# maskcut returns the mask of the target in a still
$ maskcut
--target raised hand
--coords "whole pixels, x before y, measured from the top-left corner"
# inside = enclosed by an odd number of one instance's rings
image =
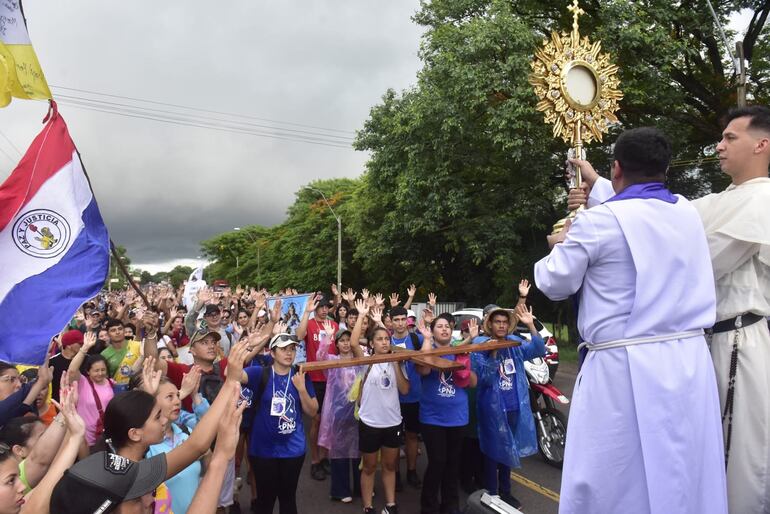
[[[145,358],[142,370],[142,384],[141,389],[150,394],[155,395],[159,387],[162,376],[162,370],[155,370],[155,358],[150,356]]]
[[[240,382],[243,375],[243,370],[246,358],[249,352],[247,347],[248,341],[240,341],[232,347],[229,355],[226,373],[229,380],[233,380],[237,382]]]
[[[292,382],[299,393],[306,392],[306,381],[305,377],[306,373],[303,371],[299,371],[293,374],[291,378]]]
[[[534,326],[534,317],[532,313],[532,308],[527,306],[523,304],[516,305],[515,311],[514,311],[519,321],[520,322],[526,325],[530,328]]]
[[[383,311],[382,307],[377,306],[371,309],[371,316],[373,321],[378,324],[382,323],[382,317]]]
[[[390,302],[391,308],[398,306],[400,303],[398,294],[394,292],[395,293],[391,293],[390,298]]]
[[[363,288],[361,292],[362,298],[367,301],[370,296],[370,293],[368,289],[367,288]]]
[[[89,350],[96,344],[97,340],[97,336],[94,332],[90,331],[84,334],[84,340],[80,350],[87,354]]]
[[[359,312],[359,316],[363,316],[367,315],[370,309],[370,307],[367,303],[367,302],[362,299],[359,299],[355,301],[355,307],[358,312]]]
[[[522,279],[519,284],[518,286],[518,290],[520,297],[526,297],[531,287],[531,286],[527,279]]]
[[[278,321],[281,317],[282,303],[282,299],[277,298],[270,313],[270,319],[274,321]]]
[[[310,295],[306,301],[305,308],[305,313],[310,314],[308,313],[314,312],[320,303],[320,295],[316,293]]]
[[[201,369],[198,365],[193,365],[189,372],[183,375],[180,390],[180,398],[183,399],[197,392],[199,389],[201,374]]]
[[[279,321],[274,324],[272,331],[273,335],[276,335],[282,333],[287,333],[288,327],[287,323],[283,321]]]
[[[56,402],[55,400],[51,400],[64,417],[67,428],[72,436],[77,437],[83,437],[85,433],[85,423],[77,411],[76,407],[78,400],[78,390],[76,386],[65,384],[60,391],[60,402]]]
[[[424,320],[426,324],[430,324],[435,319],[435,315],[432,309],[428,308],[422,310],[421,316],[422,320]]]
[[[142,317],[142,322],[147,329],[147,332],[151,334],[157,330],[158,326],[159,319],[158,314],[150,311],[146,311]]]
[[[431,292],[428,296],[428,304],[432,307],[430,308],[435,308],[437,301],[437,297],[435,293]]]
[[[348,288],[347,292],[343,294],[342,298],[348,302],[348,304],[352,305],[355,300],[355,296],[356,296],[355,292],[352,288]]]
[[[374,296],[375,304],[379,307],[385,306],[384,305],[384,298],[382,294],[383,293],[378,293]]]
[[[333,338],[334,334],[334,328],[332,323],[330,319],[328,318],[323,321],[322,326],[327,335],[328,335]]]
[[[421,335],[423,336],[424,340],[428,340],[432,339],[432,333],[424,318],[417,321],[417,328]]]
[[[468,328],[471,339],[478,337],[479,333],[479,326],[478,321],[476,318],[472,318],[469,322]]]
[[[417,289],[415,284],[411,284],[407,289],[408,296],[413,299],[416,294]]]
[[[331,292],[333,296],[338,297],[339,295],[339,291],[336,284],[331,284]]]

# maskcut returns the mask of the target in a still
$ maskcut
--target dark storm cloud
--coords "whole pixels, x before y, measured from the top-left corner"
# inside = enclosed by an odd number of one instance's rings
[[[415,0],[236,2],[58,2],[51,0],[25,3],[31,38],[50,84],[344,130],[350,138],[388,87],[404,89],[415,81],[420,30],[409,19],[420,4]],[[80,150],[105,219],[116,243],[126,246],[134,263],[157,265],[180,259],[194,259],[199,253],[199,241],[238,225],[280,223],[298,187],[318,178],[359,176],[367,156],[347,148],[327,147],[155,122],[78,109],[61,99],[60,109]],[[0,110],[0,128],[23,152],[39,130],[45,104],[15,100],[8,108]],[[13,165],[7,158],[0,156],[0,180],[6,177]],[[53,89],[55,94],[83,96],[87,94]],[[0,147],[13,155],[14,151],[0,138]],[[285,126],[299,130],[319,130]]]

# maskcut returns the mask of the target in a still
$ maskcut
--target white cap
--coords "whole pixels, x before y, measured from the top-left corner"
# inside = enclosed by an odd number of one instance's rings
[[[410,317],[412,317],[416,319],[417,317],[414,311],[410,309],[407,312],[407,318]]]

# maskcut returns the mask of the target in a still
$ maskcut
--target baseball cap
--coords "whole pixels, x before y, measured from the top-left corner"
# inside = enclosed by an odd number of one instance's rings
[[[270,342],[269,349],[280,348],[286,347],[293,344],[298,344],[298,340],[296,336],[286,333],[279,333],[272,338]]]
[[[221,336],[219,332],[211,330],[202,329],[195,332],[192,337],[190,341],[190,346],[196,343],[202,341],[206,337],[210,335],[214,338],[217,342],[221,340]]]
[[[210,316],[214,314],[221,314],[221,310],[219,306],[214,304],[208,304],[205,309],[204,312],[204,316]]]
[[[319,297],[319,302],[318,306],[320,307],[323,306],[327,306],[331,307],[332,306],[332,302],[330,298],[325,294],[321,293]]]
[[[346,334],[350,336],[351,335],[351,331],[347,329],[340,329],[335,335],[335,341],[339,340],[340,338]]]
[[[414,311],[410,309],[408,310],[407,311],[407,318],[415,318],[417,317]]]
[[[75,344],[82,344],[84,341],[84,334],[78,330],[74,329],[66,332],[62,335],[61,340],[61,344],[63,348]]]
[[[121,502],[138,498],[151,492],[166,480],[167,467],[166,454],[164,453],[136,462],[116,454],[102,451],[94,454],[73,465],[58,482],[53,491],[50,504],[50,511],[59,514],[104,514],[114,511]]]

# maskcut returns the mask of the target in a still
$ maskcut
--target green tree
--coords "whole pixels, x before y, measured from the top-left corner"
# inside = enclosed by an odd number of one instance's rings
[[[287,219],[282,223],[270,228],[254,225],[222,234],[201,243],[203,252],[214,262],[207,268],[207,280],[225,279],[234,284],[261,285],[273,291],[287,287],[308,291],[313,290],[328,290],[331,283],[336,282],[337,256],[337,222],[319,193],[303,187],[296,194],[296,201],[289,207]],[[346,284],[358,285],[361,281],[359,267],[351,261],[355,244],[349,227],[350,213],[350,203],[357,181],[348,179],[333,179],[312,182],[309,187],[322,191],[337,214],[343,221],[343,279]]]
[[[573,20],[566,1],[435,0],[423,3],[413,20],[426,28],[419,53],[423,63],[416,85],[403,93],[387,91],[359,133],[355,147],[372,153],[355,200],[356,256],[369,279],[380,288],[395,287],[413,279],[434,288],[445,297],[479,303],[491,301],[510,302],[519,276],[531,276],[533,263],[547,251],[543,238],[563,210],[562,164],[567,146],[555,140],[534,107],[537,101],[527,80],[534,52],[551,30],[569,30]],[[701,162],[712,152],[720,133],[719,119],[735,102],[735,76],[704,0],[691,2],[603,0],[583,3],[586,14],[580,19],[581,33],[602,42],[621,69],[621,87],[625,95],[619,115],[622,122],[604,140],[589,149],[589,158],[603,171],[609,163],[610,144],[623,127],[659,125],[672,137],[677,159],[698,162],[674,168],[669,180],[673,190],[693,196],[724,187],[725,179],[714,164]],[[770,7],[767,2],[725,1],[714,2],[723,24],[742,7],[755,11],[744,43],[750,64],[750,95],[756,101],[768,100],[767,35],[762,32]],[[551,308],[544,301],[538,310]]]

